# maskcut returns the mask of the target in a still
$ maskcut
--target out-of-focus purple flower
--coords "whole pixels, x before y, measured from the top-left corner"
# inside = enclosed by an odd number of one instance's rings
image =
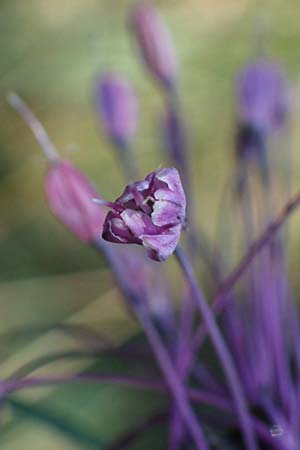
[[[103,238],[108,241],[118,243],[143,245],[147,250],[148,257],[156,261],[162,261],[167,259],[174,251],[177,245],[179,239],[182,226],[185,220],[186,199],[179,175],[175,168],[163,168],[151,173],[142,181],[138,181],[127,186],[121,196],[113,203],[106,204],[113,209],[107,215],[104,223],[103,232]]]
[[[156,78],[164,84],[164,86],[169,88],[173,86],[177,76],[177,61],[175,49],[168,29],[158,11],[151,5],[144,2],[139,2],[133,7],[131,19],[134,31],[144,60],[149,69]]]
[[[237,107],[238,119],[241,123],[245,123],[259,130],[263,133],[269,133],[281,127],[285,122],[287,111],[287,92],[285,78],[281,69],[276,63],[266,59],[260,59],[252,62],[244,68],[238,76],[237,85]]]
[[[96,105],[102,120],[106,133],[113,142],[120,147],[126,147],[131,141],[136,133],[137,125],[137,113],[138,109],[136,96],[131,85],[128,80],[116,74],[108,73],[103,75],[96,87]]]
[[[91,184],[82,173],[68,162],[59,160],[51,165],[46,175],[45,182],[45,191],[49,206],[55,216],[78,238],[87,243],[91,243],[100,238],[101,232],[105,217],[105,211],[93,202],[93,198],[98,197],[98,194]]]

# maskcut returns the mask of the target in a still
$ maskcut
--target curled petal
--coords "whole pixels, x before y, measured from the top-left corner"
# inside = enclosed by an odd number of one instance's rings
[[[121,214],[124,223],[128,228],[134,236],[140,236],[144,234],[152,234],[159,233],[159,229],[153,225],[150,217],[143,212],[134,210],[126,209]]]
[[[168,225],[172,225],[179,222],[183,221],[184,217],[182,217],[182,210],[181,206],[175,203],[169,201],[163,200],[159,200],[154,203],[153,212],[151,216],[153,224],[160,227]]]
[[[147,250],[147,254],[150,259],[161,262],[169,258],[174,251],[178,243],[180,235],[181,227],[179,224],[171,229],[169,233],[165,234],[153,235],[147,235],[141,236],[142,241],[144,246]]]

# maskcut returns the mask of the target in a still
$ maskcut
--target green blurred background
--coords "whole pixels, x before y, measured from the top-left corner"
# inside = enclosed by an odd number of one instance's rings
[[[132,79],[140,101],[140,128],[135,144],[136,158],[143,171],[148,172],[165,161],[158,130],[162,107],[162,98],[158,88],[141,65],[127,27],[129,0],[0,0],[0,118],[0,294],[1,310],[0,337],[1,377],[7,376],[31,358],[51,351],[74,348],[74,341],[55,331],[47,331],[15,341],[6,334],[20,326],[44,325],[61,322],[85,324],[118,342],[126,339],[134,333],[137,327],[128,315],[113,285],[110,272],[96,254],[71,236],[48,212],[43,193],[43,180],[46,164],[35,140],[25,125],[7,103],[5,97],[9,91],[15,91],[31,106],[43,123],[62,154],[88,174],[105,198],[113,199],[123,187],[123,179],[112,149],[105,139],[93,108],[92,90],[96,77],[104,70],[118,70]],[[299,77],[300,14],[298,0],[163,0],[155,2],[161,9],[173,33],[180,59],[182,100],[194,158],[193,179],[197,194],[197,217],[209,233],[215,220],[218,200],[224,182],[232,172],[233,82],[236,71],[253,53],[253,35],[257,22],[262,20],[268,23],[271,54],[283,62],[290,77],[297,85]],[[158,397],[103,385],[36,390],[14,397],[16,404],[4,405],[0,413],[0,450],[53,449],[59,450],[97,448],[118,434],[160,402]],[[82,362],[51,365],[39,373],[56,373],[80,369],[86,365]],[[144,448],[164,448],[163,433],[150,437]],[[299,134],[297,113],[294,120],[292,138],[296,163]],[[111,370],[128,370],[118,361],[107,359],[103,364]],[[60,432],[61,427],[71,432]],[[140,443],[133,448],[142,448]]]

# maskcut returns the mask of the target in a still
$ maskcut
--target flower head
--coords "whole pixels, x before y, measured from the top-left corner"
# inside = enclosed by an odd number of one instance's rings
[[[182,226],[185,220],[186,199],[179,175],[175,168],[164,168],[151,173],[142,181],[138,181],[127,186],[121,196],[113,203],[108,204],[112,209],[107,215],[104,224],[102,237],[106,240],[111,242],[129,244],[134,243],[145,247],[150,258],[157,261],[161,261],[165,260],[172,254],[176,247],[179,239]]]
[[[278,128],[283,125],[287,111],[287,95],[284,77],[280,68],[274,63],[266,59],[263,59],[252,62],[239,74],[237,88],[238,115],[240,121],[260,130],[264,133],[268,133]]]
[[[118,75],[111,73],[106,73],[101,79],[96,88],[96,104],[100,115],[101,115],[105,131],[111,140],[117,145],[121,147],[128,145],[134,136],[137,128],[137,101],[132,87],[128,80]]]
[[[105,215],[102,208],[100,208],[92,201],[98,194],[91,184],[79,170],[66,161],[59,160],[55,163],[51,164],[46,175],[45,184],[45,191],[49,206],[53,213],[73,234],[84,242],[91,243],[97,239],[99,239],[101,227],[104,221]]]
[[[142,2],[138,2],[132,10],[132,23],[143,58],[149,69],[156,78],[163,83],[164,86],[169,88],[174,84],[177,74],[177,61],[175,49],[171,37],[167,28],[158,11],[149,4]]]

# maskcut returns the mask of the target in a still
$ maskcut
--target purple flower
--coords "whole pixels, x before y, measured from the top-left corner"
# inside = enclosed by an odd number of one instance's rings
[[[142,181],[138,181],[127,186],[121,196],[113,203],[107,203],[112,209],[107,215],[104,224],[102,237],[108,241],[118,243],[143,245],[147,249],[147,253],[150,258],[156,261],[162,261],[167,259],[174,251],[177,245],[179,239],[182,226],[185,220],[186,199],[179,175],[175,168],[164,168],[151,173]]]
[[[167,28],[158,11],[149,4],[140,1],[132,10],[132,23],[143,58],[151,73],[168,88],[174,85],[177,74],[177,61],[175,49],[171,37]]]
[[[106,73],[101,79],[96,88],[96,102],[97,108],[102,119],[105,130],[110,139],[117,145],[121,147],[125,147],[130,143],[134,136],[137,128],[137,100],[130,82],[118,75],[111,73]]]
[[[49,206],[55,216],[78,238],[87,243],[91,243],[100,237],[100,232],[105,216],[103,209],[93,202],[93,198],[98,197],[97,192],[83,174],[68,162],[59,160],[51,165],[46,175],[45,184],[45,191]]]
[[[239,75],[237,85],[237,100],[238,118],[241,123],[245,123],[265,133],[271,132],[281,127],[284,123],[287,111],[287,93],[284,76],[279,66],[267,59],[262,59],[251,62]]]

